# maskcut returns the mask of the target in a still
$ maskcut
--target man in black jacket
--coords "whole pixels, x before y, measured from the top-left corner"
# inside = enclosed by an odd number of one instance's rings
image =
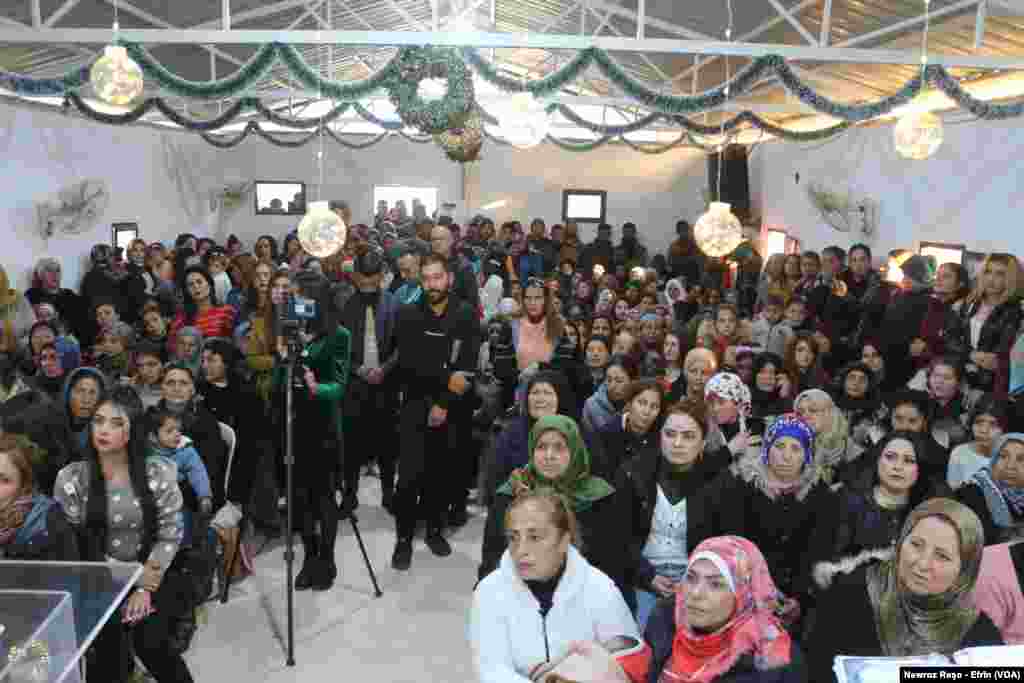
[[[606,272],[610,272],[614,266],[614,247],[611,242],[612,236],[612,226],[606,223],[598,225],[596,239],[591,243],[585,246],[580,267],[581,273],[586,277],[592,276],[594,265],[602,265]]]
[[[391,565],[398,570],[407,570],[411,564],[412,540],[417,521],[422,515],[427,521],[426,544],[436,556],[448,556],[452,549],[442,534],[446,510],[463,478],[451,461],[456,454],[452,440],[455,434],[449,421],[449,409],[470,391],[472,373],[477,361],[480,331],[474,308],[450,294],[454,277],[445,258],[433,253],[424,260],[420,273],[425,295],[420,302],[400,307],[395,327],[399,374],[405,399],[400,418],[400,461],[398,486],[395,498],[397,539]]]
[[[345,443],[343,474],[344,488],[341,512],[346,516],[358,507],[359,468],[375,453],[380,469],[383,507],[392,512],[397,444],[393,443],[395,416],[398,404],[397,389],[392,377],[398,358],[395,348],[394,329],[397,306],[394,294],[382,289],[384,258],[371,250],[355,258],[353,279],[357,291],[348,300],[341,312],[340,322],[351,334],[351,373],[343,407]]]
[[[444,258],[452,278],[450,285],[452,294],[460,300],[470,305],[474,313],[478,311],[480,303],[478,282],[471,268],[460,255],[452,252],[453,240],[452,233],[447,227],[438,225],[430,231],[430,244],[432,253]]]

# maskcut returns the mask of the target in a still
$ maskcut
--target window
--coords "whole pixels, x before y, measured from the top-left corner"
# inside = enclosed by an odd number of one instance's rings
[[[271,182],[257,181],[255,185],[255,215],[303,215],[306,211],[306,188],[303,182]]]
[[[927,257],[930,256],[934,257],[936,267],[943,265],[945,263],[951,263],[962,264],[966,245],[921,241],[919,251],[920,255]]]
[[[116,223],[112,224],[112,243],[115,248],[122,248],[127,252],[129,246],[132,241],[138,237],[139,233],[138,224],[133,222],[126,222],[124,223]]]
[[[574,221],[578,223],[604,223],[606,215],[606,192],[602,190],[564,190],[563,195],[563,221]]]
[[[379,215],[382,211],[391,211],[398,207],[400,212],[404,211],[405,216],[414,216],[414,207],[419,204],[423,205],[426,216],[431,217],[438,208],[438,189],[429,187],[391,186],[374,186],[374,199],[375,215]]]

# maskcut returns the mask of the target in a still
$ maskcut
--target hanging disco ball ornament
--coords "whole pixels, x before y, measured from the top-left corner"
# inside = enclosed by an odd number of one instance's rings
[[[923,160],[932,156],[942,144],[944,136],[943,125],[941,118],[932,112],[925,111],[904,115],[897,122],[894,128],[894,140],[896,151],[905,158],[913,160]]]
[[[550,116],[546,110],[546,105],[528,92],[522,92],[512,95],[502,107],[498,117],[501,134],[510,144],[520,149],[527,149],[537,146],[546,139],[551,127]]]
[[[90,72],[90,82],[97,96],[104,102],[118,106],[125,106],[142,95],[144,84],[143,73],[139,65],[128,56],[126,47],[118,45],[109,45],[105,47],[103,56],[92,65]]]
[[[693,228],[693,234],[699,248],[708,256],[719,257],[729,254],[743,241],[742,227],[739,221],[732,213],[730,204],[723,202],[711,202],[707,212],[700,217]]]
[[[338,252],[344,244],[347,236],[347,227],[339,215],[331,210],[327,201],[309,202],[307,212],[300,223],[297,232],[299,241],[303,249],[312,256],[319,258],[326,258]]]

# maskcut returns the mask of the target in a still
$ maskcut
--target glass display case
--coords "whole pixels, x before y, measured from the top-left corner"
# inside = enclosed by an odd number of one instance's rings
[[[0,683],[26,683],[57,682],[78,683],[82,680],[80,663],[84,654],[108,619],[117,618],[115,613],[142,573],[141,565],[130,563],[0,562]]]

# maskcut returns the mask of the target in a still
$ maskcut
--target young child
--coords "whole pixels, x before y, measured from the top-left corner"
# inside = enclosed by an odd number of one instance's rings
[[[803,298],[795,296],[790,299],[785,311],[785,322],[793,332],[808,331],[812,331],[812,326],[808,318],[807,303]]]
[[[212,513],[212,490],[207,470],[190,438],[183,435],[181,417],[165,409],[152,412],[148,442],[148,454],[166,457],[176,463],[179,483],[188,482],[190,490],[183,487],[186,503],[182,510],[186,512],[197,510],[204,514]],[[185,521],[186,536],[191,527],[190,519]],[[191,505],[187,503],[194,494],[196,503]]]
[[[951,488],[955,489],[970,481],[975,473],[989,464],[994,443],[1007,429],[1008,415],[1006,403],[997,399],[991,394],[983,394],[971,414],[969,423],[975,440],[956,446],[951,453],[947,473],[947,482]]]
[[[147,409],[154,407],[159,403],[162,397],[162,379],[165,356],[162,347],[144,340],[137,343],[133,349],[133,363],[135,371],[131,381],[133,387]]]
[[[784,355],[787,341],[793,334],[793,328],[787,323],[783,323],[784,301],[776,295],[768,295],[760,315],[752,325],[752,341],[754,345],[762,347],[765,351],[773,353],[780,357]]]
[[[117,382],[128,370],[128,356],[127,349],[131,345],[134,335],[131,327],[126,323],[118,321],[108,327],[101,328],[93,350],[92,365],[101,371],[111,383]]]
[[[148,341],[162,347],[166,346],[168,328],[166,319],[163,317],[158,303],[154,301],[150,301],[144,305],[142,312],[142,336]]]

